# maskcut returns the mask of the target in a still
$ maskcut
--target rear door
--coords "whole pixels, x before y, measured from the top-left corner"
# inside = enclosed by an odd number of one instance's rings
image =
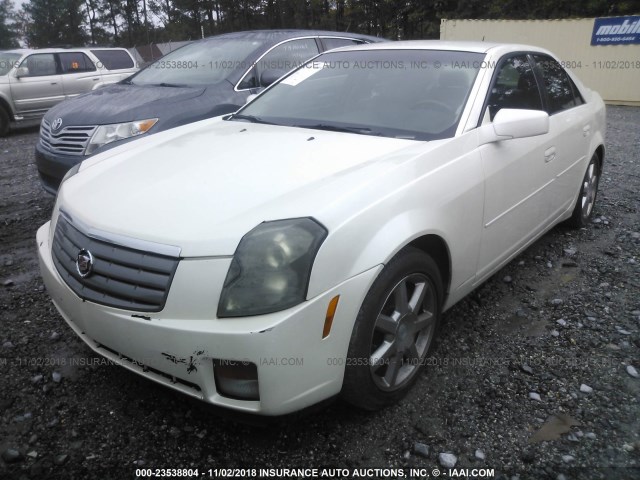
[[[68,52],[58,53],[61,68],[63,87],[65,98],[71,98],[90,91],[101,82],[101,76],[92,60],[84,53],[78,51],[70,51]]]
[[[26,117],[38,117],[65,98],[63,90],[62,81],[56,58],[54,53],[38,53],[27,56],[21,63],[18,70],[20,77],[10,76],[11,91],[17,114]]]
[[[548,165],[554,177],[554,182],[550,187],[546,198],[549,203],[550,215],[554,218],[572,206],[588,163],[588,153],[591,130],[589,106],[584,102],[577,89],[563,68],[555,59],[543,54],[533,54],[536,72],[541,78],[545,100],[545,107],[550,116],[550,132],[553,137],[553,152],[548,158]]]

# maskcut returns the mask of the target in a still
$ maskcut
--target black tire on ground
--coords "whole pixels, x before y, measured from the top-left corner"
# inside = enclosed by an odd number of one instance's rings
[[[416,380],[422,368],[437,331],[440,320],[443,295],[443,287],[440,272],[434,260],[422,251],[412,247],[407,247],[397,254],[384,268],[368,292],[358,314],[350,342],[341,397],[353,405],[368,410],[377,410],[397,402],[405,395]]]
[[[595,204],[600,176],[600,160],[596,152],[591,159],[584,176],[582,182],[579,195],[576,202],[572,215],[566,223],[571,227],[576,229],[585,227],[589,222],[592,215]]]
[[[5,109],[1,106],[0,107],[0,137],[2,137],[6,136],[9,130],[9,124],[10,118],[8,114]]]

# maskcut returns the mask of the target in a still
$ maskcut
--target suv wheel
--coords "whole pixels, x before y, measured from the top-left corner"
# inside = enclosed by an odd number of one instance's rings
[[[9,116],[5,109],[1,106],[0,107],[0,137],[2,137],[6,136],[9,130]]]

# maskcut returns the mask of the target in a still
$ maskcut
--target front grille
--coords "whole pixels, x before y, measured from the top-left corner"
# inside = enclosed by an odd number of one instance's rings
[[[63,128],[57,133],[52,132],[49,121],[43,120],[41,125],[40,134],[40,144],[46,150],[52,153],[58,153],[68,155],[83,155],[88,144],[97,126],[68,126]]]
[[[52,247],[53,260],[58,272],[70,288],[82,299],[117,308],[145,312],[158,312],[164,307],[172,279],[178,264],[179,258],[130,248],[86,235],[74,226],[61,214],[58,219]],[[78,253],[83,249],[89,251],[93,256],[92,272],[83,278],[78,271],[76,264]]]

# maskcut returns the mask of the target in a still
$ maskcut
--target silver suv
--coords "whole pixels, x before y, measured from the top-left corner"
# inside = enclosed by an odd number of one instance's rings
[[[0,136],[5,136],[12,121],[16,125],[27,123],[35,123],[45,114],[47,110],[63,100],[88,92],[107,84],[115,83],[130,76],[138,70],[136,63],[127,50],[122,48],[58,48],[37,50],[21,49],[0,51]]]

